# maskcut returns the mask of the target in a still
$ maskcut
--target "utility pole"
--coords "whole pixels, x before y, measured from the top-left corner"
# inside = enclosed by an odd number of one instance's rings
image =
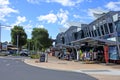
[[[19,35],[17,33],[17,53],[18,55],[19,47]]]
[[[2,50],[2,46],[1,37],[1,22],[0,24],[0,52]]]
[[[1,36],[2,28],[1,30],[2,26],[7,27],[11,27],[13,26],[3,25],[0,23],[0,50],[1,52],[2,48]]]

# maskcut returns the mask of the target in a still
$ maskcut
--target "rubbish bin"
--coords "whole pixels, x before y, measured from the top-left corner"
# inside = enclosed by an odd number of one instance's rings
[[[40,54],[40,62],[45,62],[45,54]]]

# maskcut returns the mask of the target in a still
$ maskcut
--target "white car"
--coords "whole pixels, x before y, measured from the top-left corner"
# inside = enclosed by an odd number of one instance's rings
[[[26,49],[22,49],[22,51],[20,51],[20,56],[28,56],[30,52]]]

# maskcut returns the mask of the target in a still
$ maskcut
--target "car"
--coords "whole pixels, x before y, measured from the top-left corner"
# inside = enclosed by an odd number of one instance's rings
[[[30,52],[26,49],[24,49],[20,51],[20,56],[28,56]]]

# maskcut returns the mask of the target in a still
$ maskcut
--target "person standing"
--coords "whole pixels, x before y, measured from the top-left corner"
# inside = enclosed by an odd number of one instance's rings
[[[82,60],[83,54],[81,49],[80,48],[79,54],[80,60]]]

